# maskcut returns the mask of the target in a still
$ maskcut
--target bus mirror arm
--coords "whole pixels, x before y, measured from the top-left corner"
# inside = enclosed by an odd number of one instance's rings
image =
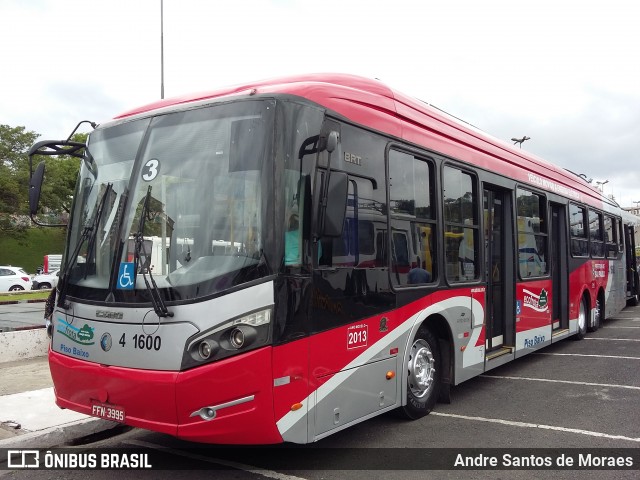
[[[68,225],[64,223],[53,224],[40,222],[36,217],[44,178],[45,166],[45,160],[40,162],[34,171],[33,164],[35,156],[53,156],[68,155],[77,158],[83,159],[85,163],[89,163],[84,153],[86,147],[85,143],[68,140],[46,140],[35,143],[28,151],[29,167],[29,197],[30,217],[34,224],[41,226],[52,227],[65,227]],[[88,164],[89,170],[96,174],[95,165]]]
[[[303,157],[310,154],[317,153],[319,149],[319,145],[320,135],[315,135],[306,139],[302,144],[299,149],[298,155],[299,165],[299,179],[303,179],[303,172],[302,161]],[[299,180],[297,190],[295,198],[298,203],[300,199],[300,192],[301,184]]]
[[[74,134],[83,123],[89,123],[93,129],[97,128],[98,124],[92,121],[86,120],[84,120],[79,122],[69,136],[66,141],[69,142]]]
[[[301,160],[304,156],[315,153],[319,152],[319,145],[320,135],[315,135],[306,139],[301,145],[299,149],[298,155],[298,159]]]

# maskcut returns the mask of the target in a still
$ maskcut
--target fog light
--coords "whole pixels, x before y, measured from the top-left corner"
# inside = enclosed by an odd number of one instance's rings
[[[210,344],[205,340],[199,346],[199,352],[200,356],[204,359],[208,359],[212,353],[212,349]]]
[[[234,328],[236,329],[233,329],[230,335],[230,341],[231,345],[235,348],[238,349],[242,348],[245,342],[245,336],[243,331],[239,328]]]

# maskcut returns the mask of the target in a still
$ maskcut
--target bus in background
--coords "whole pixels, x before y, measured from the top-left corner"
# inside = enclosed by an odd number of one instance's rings
[[[86,145],[70,141],[36,143],[30,151],[30,163],[38,155],[72,154],[82,159],[53,320],[49,359],[58,406],[193,441],[230,444],[309,443],[392,409],[413,420],[428,414],[438,401],[450,401],[450,387],[568,337],[580,339],[639,296],[632,235],[638,221],[574,174],[487,135],[441,111],[375,81],[350,75],[318,74],[249,83],[191,97],[163,100],[122,114],[94,129]],[[31,215],[36,215],[45,161],[32,172],[30,190]]]
[[[43,267],[43,271],[40,273],[50,273],[60,269],[61,266],[62,256],[61,254],[49,254],[44,256]]]

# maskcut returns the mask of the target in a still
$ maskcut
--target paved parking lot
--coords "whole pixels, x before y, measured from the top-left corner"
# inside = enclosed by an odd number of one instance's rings
[[[565,340],[491,371],[452,389],[452,404],[438,404],[430,415],[414,422],[399,419],[390,414],[380,416],[333,435],[315,444],[300,446],[284,444],[266,452],[272,458],[290,459],[296,468],[271,468],[272,464],[261,464],[260,458],[267,458],[263,452],[243,451],[242,460],[232,463],[234,470],[216,470],[216,478],[277,478],[281,480],[401,478],[405,480],[429,477],[437,478],[582,479],[635,479],[640,477],[640,307],[633,307],[604,322],[603,327],[581,341]],[[601,449],[604,455],[626,455],[631,451],[635,461],[634,470],[609,469],[605,470],[480,470],[472,468],[431,471],[427,461],[456,452],[470,453],[466,449],[491,449],[496,454],[528,455],[533,452],[566,452],[570,455]],[[85,447],[124,447],[158,450],[164,459],[180,466],[181,472],[154,472],[154,478],[200,478],[201,474],[190,470],[216,469],[231,464],[223,459],[229,450],[217,446],[207,446],[181,441],[171,436],[134,429]],[[37,479],[53,479],[55,472],[37,472]],[[72,472],[65,478],[81,480],[83,472]],[[108,479],[109,471],[94,477]],[[303,466],[297,461],[305,458]]]
[[[372,478],[491,478],[527,479],[534,478],[573,479],[634,479],[639,477],[640,465],[634,465],[635,470],[479,470],[471,468],[431,471],[426,462],[458,452],[468,453],[470,449],[491,449],[496,455],[541,452],[566,452],[570,455],[601,449],[607,456],[631,451],[640,461],[640,307],[627,309],[612,319],[607,320],[601,329],[581,341],[565,340],[452,388],[452,404],[438,404],[434,412],[420,420],[409,422],[388,414],[376,417],[310,445],[300,446],[284,444],[266,453],[245,451],[244,460],[233,462],[235,471],[216,471],[216,478],[278,478],[282,480],[307,479],[345,479],[368,480]],[[181,441],[170,436],[134,429],[91,446],[109,447],[122,446],[158,450],[186,471],[190,469],[220,468],[228,451],[217,446],[206,446]],[[294,463],[294,468],[270,468],[269,462],[260,463],[266,456]],[[269,470],[256,473],[260,466]],[[305,459],[301,469],[300,458]]]
[[[635,311],[627,310],[582,341],[564,341],[497,369],[456,388],[454,402],[450,405],[438,407],[435,415],[450,419],[454,423],[482,423],[481,428],[493,433],[483,437],[482,446],[508,447],[519,446],[530,448],[541,447],[640,447],[640,319]],[[478,447],[478,437],[463,436],[454,443],[458,446]]]

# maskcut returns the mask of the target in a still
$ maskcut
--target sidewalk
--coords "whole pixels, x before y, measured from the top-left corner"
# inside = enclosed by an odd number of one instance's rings
[[[17,361],[0,363],[0,448],[47,448],[69,444],[75,439],[103,431],[115,427],[115,423],[59,408],[55,403],[52,381],[46,355]]]

